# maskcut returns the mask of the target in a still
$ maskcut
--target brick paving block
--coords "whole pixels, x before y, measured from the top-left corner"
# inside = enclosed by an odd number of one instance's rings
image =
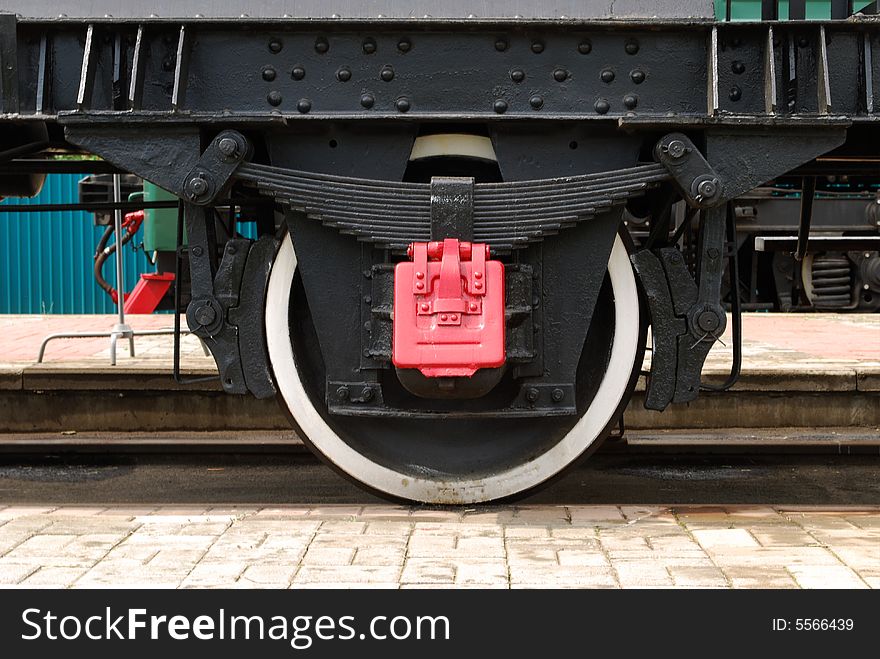
[[[624,522],[625,518],[619,507],[615,506],[571,506],[567,506],[569,514],[570,522],[572,526],[593,526],[598,523],[617,522]]]
[[[296,565],[290,566],[281,566],[249,565],[241,575],[239,580],[252,582],[256,584],[263,584],[280,585],[285,588],[290,584],[298,568]]]
[[[719,566],[789,567],[797,565],[830,566],[840,565],[839,561],[832,553],[821,547],[762,547],[752,548],[730,547],[719,547],[710,550],[711,557]]]
[[[843,529],[833,529],[831,530],[821,529],[810,530],[810,536],[819,541],[830,546],[837,546],[862,547],[877,548],[880,552],[880,533],[869,529],[868,530],[860,529],[855,530]]]
[[[86,572],[86,568],[49,567],[43,566],[21,582],[21,587],[34,588],[68,588],[80,577]]]
[[[669,566],[668,572],[672,579],[674,586],[678,587],[699,588],[728,588],[729,584],[723,573],[719,568],[712,566],[702,566],[698,567],[688,566]]]
[[[124,537],[138,528],[139,524],[122,520],[107,520],[103,518],[99,520],[84,518],[53,518],[52,524],[41,531],[45,534],[62,535],[96,535],[96,530],[101,535]]]
[[[107,509],[97,514],[103,517],[113,517],[132,518],[144,515],[149,515],[157,510],[159,506],[151,505],[141,505],[137,506],[127,505],[116,505]]]
[[[859,589],[868,588],[867,584],[851,569],[842,565],[833,566],[823,565],[819,566],[803,565],[793,565],[789,569],[797,583],[803,588],[836,588]]]
[[[459,556],[470,555],[477,557],[503,557],[505,554],[505,546],[504,541],[500,536],[492,537],[473,536],[471,537],[459,537],[456,546],[456,551]]]
[[[370,546],[357,548],[352,564],[357,565],[389,566],[394,565],[398,566],[403,565],[406,555],[405,546],[396,547],[394,546]]]
[[[877,571],[880,575],[880,541],[873,546],[849,546],[843,547],[837,546],[831,547],[831,551],[844,563],[861,574],[862,572]]]
[[[177,535],[218,536],[224,532],[232,523],[231,519],[227,522],[197,523],[185,525],[178,530]]]
[[[571,566],[528,566],[510,565],[510,581],[512,588],[521,585],[537,585],[547,588],[578,587],[616,587],[618,583],[611,568],[604,568],[584,566],[575,567]]]
[[[507,549],[507,561],[509,565],[558,565],[558,561],[557,550],[552,547],[536,547],[527,545],[513,546],[509,545]]]
[[[581,550],[569,548],[557,550],[558,563],[563,566],[606,566],[609,564],[607,559],[603,553],[597,549],[593,550]]]
[[[217,515],[227,516],[232,518],[239,519],[246,516],[255,515],[261,510],[260,507],[243,505],[244,506],[233,505],[229,506],[223,506],[211,507],[208,511],[208,515],[212,516]]]
[[[352,521],[328,520],[322,522],[317,533],[330,533],[340,535],[358,535],[363,534],[367,525],[364,521]]]
[[[20,582],[39,569],[40,565],[35,565],[31,563],[17,563],[2,561],[0,564],[0,584],[7,585],[13,585]]]
[[[504,526],[504,532],[505,538],[509,539],[518,538],[549,538],[551,534],[549,528],[537,526],[532,527],[512,526]]]
[[[812,513],[808,514],[790,514],[791,521],[809,531],[830,531],[837,530],[850,531],[854,532],[859,530],[859,527],[855,525],[840,515],[822,515]]]
[[[408,544],[407,555],[415,557],[431,557],[436,556],[439,552],[450,553],[454,553],[458,537],[452,534],[446,535],[437,535],[419,536],[414,533],[411,537]]]
[[[650,546],[656,551],[666,553],[696,552],[703,553],[702,549],[698,543],[686,534],[683,533],[679,535],[673,536],[650,537]]]
[[[763,546],[817,546],[820,544],[817,539],[799,527],[785,526],[781,527],[759,528],[754,527],[749,529],[753,537]]]
[[[193,566],[201,560],[205,553],[203,550],[195,549],[161,549],[145,564],[151,568],[182,567],[188,565]]]
[[[495,525],[503,523],[506,519],[510,517],[505,511],[488,511],[481,509],[465,509],[459,522],[464,525],[476,524]]]
[[[672,578],[665,567],[652,562],[627,560],[613,559],[612,566],[617,575],[619,583],[623,588],[657,586],[674,586]]]
[[[223,562],[219,563],[201,562],[194,567],[182,580],[181,587],[225,586],[234,583],[238,578],[249,566],[241,562]]]
[[[667,507],[651,506],[643,506],[621,505],[619,509],[626,521],[641,520],[657,516],[661,514],[667,513],[671,510]]]
[[[364,506],[359,515],[360,519],[383,518],[387,518],[392,520],[399,519],[408,519],[411,514],[411,507],[400,505],[374,505]]]
[[[57,506],[20,505],[13,505],[5,508],[0,514],[0,516],[8,519],[29,517],[48,514],[57,509]]]
[[[565,539],[582,540],[592,542],[597,541],[597,533],[595,527],[587,526],[579,526],[575,527],[554,527],[549,530],[551,538],[558,539]]]
[[[307,582],[301,583],[295,582],[290,585],[290,589],[325,589],[329,586],[335,589],[350,590],[360,590],[367,589],[374,590],[378,589],[385,590],[397,590],[401,586],[395,581],[389,582],[334,582],[332,585],[324,582]]]
[[[309,517],[326,519],[335,518],[349,518],[354,521],[361,513],[364,509],[364,506],[356,505],[330,504],[312,506],[309,510]],[[263,516],[266,511],[261,511],[258,515]],[[284,509],[275,509],[279,511]]]
[[[398,582],[398,576],[401,569],[397,566],[371,566],[349,565],[321,566],[315,565],[303,565],[294,578],[294,584],[317,583],[334,586],[340,583],[383,583]]]
[[[269,533],[311,535],[315,533],[321,525],[320,521],[303,519],[287,520],[273,520],[261,518],[254,516],[235,521],[225,534],[234,533],[250,534],[261,533]]]
[[[456,570],[454,562],[450,560],[445,560],[425,558],[408,558],[403,567],[400,578],[400,583],[443,583],[450,584],[454,583]]]
[[[350,564],[356,551],[350,547],[309,547],[302,560],[303,566],[345,566]]]
[[[567,507],[559,505],[542,505],[540,506],[524,506],[516,508],[513,517],[509,523],[519,525],[555,526],[556,525],[569,525],[570,521],[569,512]]]
[[[71,517],[89,517],[100,514],[108,509],[107,506],[71,506],[62,505],[52,512],[52,516]]]
[[[470,585],[501,585],[506,587],[509,583],[508,572],[508,568],[502,561],[496,562],[481,562],[475,563],[464,561],[458,561],[456,565],[455,583],[457,586]]]
[[[457,509],[413,508],[409,510],[408,519],[420,521],[433,521],[451,523],[457,523],[461,522],[464,513]]]
[[[405,548],[408,540],[407,536],[367,535],[350,536],[346,535],[324,534],[318,533],[309,545],[313,548],[336,547],[360,548],[375,547],[380,548],[384,547],[391,548]]]
[[[876,576],[871,576],[863,577],[868,586],[873,589],[880,589],[880,575]]]
[[[50,535],[38,534],[32,536],[17,546],[16,551],[37,553],[45,551],[57,551],[62,549],[74,541],[78,537],[75,535]]]
[[[697,530],[693,531],[693,536],[700,545],[706,548],[733,547],[757,547],[760,545],[753,536],[745,529],[734,528],[729,529]]]
[[[412,523],[400,521],[370,521],[367,526],[364,532],[365,537],[366,536],[408,537],[412,531]]]
[[[600,533],[598,539],[602,547],[609,551],[651,551],[651,547],[648,543],[646,538],[639,536],[619,537],[621,536],[612,532],[610,533]]]

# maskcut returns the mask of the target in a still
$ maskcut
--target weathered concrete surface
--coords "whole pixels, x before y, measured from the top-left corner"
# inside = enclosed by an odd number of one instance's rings
[[[282,429],[290,426],[276,402],[224,395],[215,381],[182,387],[171,379],[171,337],[136,337],[137,358],[129,358],[123,341],[117,367],[110,367],[107,338],[50,342],[45,364],[33,363],[44,333],[109,328],[114,318],[103,316],[1,316],[0,323],[0,378],[0,432],[48,432],[70,430],[89,430]],[[628,409],[625,422],[632,428],[675,428],[880,426],[880,314],[866,315],[822,314],[745,314],[744,319],[744,359],[741,379],[729,393],[704,393],[693,403],[671,407],[662,414],[645,410],[642,405],[643,381]],[[193,337],[184,337],[182,347],[183,365],[186,376],[214,374],[217,370]],[[730,363],[730,348],[716,343],[704,368],[704,382],[718,384],[725,379]],[[130,321],[135,329],[153,329],[170,325],[169,316],[133,316]]]

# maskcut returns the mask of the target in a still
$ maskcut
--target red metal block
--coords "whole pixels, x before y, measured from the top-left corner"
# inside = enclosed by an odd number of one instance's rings
[[[154,312],[159,303],[168,291],[174,280],[174,273],[146,273],[141,275],[140,280],[131,293],[126,293],[124,299],[124,312],[132,314],[149,314]]]
[[[499,261],[489,259],[488,245],[447,239],[442,242],[414,243],[409,248],[410,261],[399,263],[395,269],[392,361],[398,368],[415,368],[428,377],[471,377],[478,369],[499,367],[505,362],[504,281],[504,265]]]

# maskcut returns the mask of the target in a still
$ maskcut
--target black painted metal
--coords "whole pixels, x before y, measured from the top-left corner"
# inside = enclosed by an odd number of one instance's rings
[[[430,184],[430,216],[431,222],[430,235],[431,241],[440,241],[446,238],[457,238],[463,241],[474,241],[474,179],[458,177],[433,177]]]
[[[296,211],[365,242],[392,249],[404,249],[410,242],[430,240],[432,236],[432,185],[419,183],[406,183],[315,174],[249,163],[245,163],[238,168],[234,176]],[[630,199],[642,195],[650,188],[668,179],[666,168],[660,164],[647,164],[620,170],[586,175],[529,181],[475,184],[473,188],[473,240],[504,250],[521,248],[623,205]]]
[[[667,207],[676,190],[702,213],[698,280],[688,271],[685,255],[652,233],[651,249],[632,258],[651,305],[656,350],[647,403],[657,409],[696,397],[703,359],[726,321],[719,301],[725,234],[723,203],[840,146],[852,124],[874,129],[878,62],[877,25],[868,21],[742,24],[683,18],[659,21],[165,20],[74,19],[20,20],[6,14],[0,17],[0,127],[23,121],[45,130],[51,145],[96,153],[111,167],[135,173],[186,199],[192,293],[187,321],[212,349],[227,391],[272,395],[260,322],[276,227],[272,209],[248,207],[264,236],[255,244],[235,238],[222,243],[213,234],[217,197],[255,187],[284,210],[324,364],[325,401],[332,414],[518,416],[575,415],[577,369],[624,206],[662,186],[648,202]],[[448,235],[488,243],[508,264],[508,367],[488,394],[456,408],[402,398],[390,362],[390,271],[406,244]],[[490,136],[503,183],[437,179],[431,184],[404,180],[414,138],[447,127]],[[638,164],[662,135],[657,164]],[[19,147],[0,132],[0,152]],[[767,18],[778,18],[777,2],[764,3]],[[802,17],[803,1],[790,4],[794,18]]]

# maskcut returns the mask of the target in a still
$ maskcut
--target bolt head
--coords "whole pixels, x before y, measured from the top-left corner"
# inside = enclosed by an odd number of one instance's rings
[[[507,50],[508,46],[508,42],[504,39],[500,38],[495,41],[495,49],[500,52]]]
[[[533,109],[538,110],[542,108],[544,104],[544,101],[542,97],[538,95],[533,95],[529,101],[530,105]]]
[[[715,312],[707,310],[700,313],[697,320],[697,324],[703,331],[712,332],[718,329],[720,325],[720,320],[718,316]]]
[[[291,74],[291,78],[298,81],[303,79],[305,75],[305,71],[304,67],[297,65],[292,69]]]
[[[300,99],[297,104],[297,109],[300,113],[304,114],[308,113],[311,109],[312,105],[309,99]]]
[[[351,70],[347,68],[343,67],[338,70],[336,76],[338,81],[342,82],[346,82],[350,80],[352,76]]]
[[[385,66],[380,72],[380,77],[383,81],[388,82],[393,81],[395,74],[393,68],[389,66]]]
[[[376,52],[377,46],[375,40],[371,38],[368,38],[363,41],[362,46],[363,52],[367,54],[371,54]]]
[[[203,255],[204,251],[202,247],[197,245],[192,248],[192,254],[197,257],[201,257]]]
[[[205,195],[209,190],[208,182],[200,177],[194,177],[189,180],[186,186],[186,191],[188,196],[193,199],[196,199]]]
[[[375,102],[373,95],[369,94],[362,94],[360,101],[363,108],[369,109],[373,107]]]
[[[268,47],[269,51],[274,54],[278,53],[282,50],[283,46],[282,41],[274,39],[269,42]]]
[[[599,99],[595,102],[594,107],[595,111],[599,114],[606,114],[610,109],[610,105],[606,99]]]
[[[701,182],[698,186],[698,192],[704,199],[713,198],[718,194],[718,185],[719,183],[717,179],[708,179]]]
[[[564,82],[569,76],[568,72],[564,69],[558,68],[553,71],[553,77],[555,81],[560,82]]]
[[[525,396],[528,402],[533,403],[537,401],[539,396],[539,393],[537,389],[533,387],[529,387],[525,392]]]
[[[282,94],[278,91],[271,91],[267,96],[267,100],[269,104],[273,106],[277,106],[281,104],[282,100]]]
[[[645,79],[645,73],[641,70],[635,69],[630,74],[630,78],[634,84],[641,84]]]
[[[666,146],[666,151],[671,158],[678,159],[684,156],[687,151],[687,146],[682,140],[673,140]]]
[[[216,318],[216,312],[210,304],[206,303],[196,309],[194,315],[197,322],[203,326],[207,326],[214,322]]]
[[[605,69],[600,73],[600,77],[603,82],[607,83],[611,83],[615,78],[614,72],[610,69]]]
[[[223,137],[218,144],[218,149],[222,155],[228,158],[232,158],[236,156],[238,151],[238,143],[231,137]]]
[[[543,43],[539,41],[534,41],[531,45],[531,49],[533,53],[538,54],[543,53],[545,47]]]
[[[364,401],[369,401],[373,399],[374,395],[373,389],[370,387],[364,387],[361,395]]]
[[[411,108],[411,104],[409,100],[405,97],[400,97],[396,103],[396,107],[399,112],[404,113],[408,112]]]
[[[347,386],[341,386],[337,389],[336,393],[339,400],[344,401],[349,399],[350,392]]]
[[[504,114],[508,108],[508,103],[502,99],[498,99],[494,102],[493,107],[494,111],[498,114]]]
[[[315,51],[320,54],[323,54],[329,51],[329,43],[326,38],[320,37],[315,41]]]
[[[579,43],[578,48],[578,52],[583,55],[591,53],[592,47],[590,40],[584,40]]]
[[[632,94],[627,94],[623,99],[623,103],[626,108],[631,110],[636,108],[638,104],[638,99],[636,95]]]
[[[625,49],[626,53],[630,55],[635,55],[639,50],[639,46],[638,41],[633,40],[626,42]]]
[[[412,49],[412,44],[410,40],[404,38],[399,41],[397,46],[399,51],[405,53]]]
[[[554,402],[561,402],[564,397],[564,391],[560,388],[555,388],[552,392],[551,397]]]

